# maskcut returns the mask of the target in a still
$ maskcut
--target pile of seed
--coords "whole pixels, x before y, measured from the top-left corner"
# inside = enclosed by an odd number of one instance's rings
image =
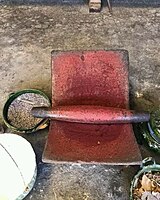
[[[160,200],[160,172],[149,172],[145,173],[140,177],[138,181],[137,186],[133,191],[133,199],[136,200]]]
[[[31,113],[32,108],[35,107],[48,107],[50,106],[50,102],[43,96],[39,94],[33,93],[24,93],[16,98],[10,105],[8,109],[7,118],[10,124],[16,128],[19,129],[31,129],[33,128],[42,121],[42,119],[33,117]]]

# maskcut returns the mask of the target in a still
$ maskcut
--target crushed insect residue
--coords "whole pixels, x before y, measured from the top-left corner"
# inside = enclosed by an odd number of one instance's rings
[[[16,128],[21,129],[31,129],[33,128],[43,120],[38,118],[33,117],[31,113],[31,109],[34,107],[49,107],[50,105],[50,103],[48,99],[47,99],[43,96],[39,94],[33,93],[26,93],[17,97],[10,105],[8,109],[7,117],[10,124]]]
[[[160,200],[160,172],[146,172],[148,173],[144,173],[139,179],[136,188],[133,189],[133,200]]]

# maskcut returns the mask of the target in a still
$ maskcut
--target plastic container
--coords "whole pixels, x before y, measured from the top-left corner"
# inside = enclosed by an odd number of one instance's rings
[[[134,188],[136,188],[139,178],[145,173],[148,172],[160,172],[160,165],[155,163],[155,161],[152,157],[148,157],[146,158],[142,161],[142,164],[140,172],[139,170],[138,172],[134,177],[131,183],[130,194],[130,200],[134,200],[133,197],[133,192]]]
[[[32,189],[35,183],[37,174],[37,170],[36,157],[35,153],[31,145],[27,140],[22,137],[15,134],[6,133],[4,134],[0,134],[0,144],[1,142],[0,149],[1,162],[0,169],[0,199],[7,200],[21,200],[25,198]]]
[[[16,102],[18,98],[23,97],[21,96],[25,94],[29,95],[32,94],[32,96],[35,94],[39,96],[40,97],[44,98],[44,99],[47,103],[48,106],[52,105],[51,104],[49,99],[42,91],[33,89],[26,89],[24,90],[23,90],[10,94],[8,99],[5,104],[3,110],[3,118],[4,122],[8,128],[16,132],[25,133],[31,133],[36,131],[47,127],[48,125],[48,120],[46,119],[40,119],[40,121],[32,127],[28,128],[22,127],[20,128],[13,125],[14,124],[10,122],[8,115],[9,110],[12,105],[12,104],[16,99]],[[33,101],[31,101],[27,99],[28,102],[30,103],[30,102],[34,104],[35,99],[36,100],[34,97]],[[21,99],[20,101],[22,101]],[[21,120],[23,120],[22,118]],[[36,105],[37,107],[37,104]],[[33,106],[34,108],[34,105]]]

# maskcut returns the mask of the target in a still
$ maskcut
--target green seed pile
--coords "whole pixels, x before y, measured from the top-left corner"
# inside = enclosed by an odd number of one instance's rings
[[[50,103],[46,98],[39,94],[31,93],[26,93],[19,96],[10,104],[7,115],[8,120],[11,125],[18,129],[23,129],[21,130],[27,129],[31,129],[35,127],[36,125],[42,121],[42,119],[33,117],[31,113],[32,108],[35,107],[49,107],[50,105]]]

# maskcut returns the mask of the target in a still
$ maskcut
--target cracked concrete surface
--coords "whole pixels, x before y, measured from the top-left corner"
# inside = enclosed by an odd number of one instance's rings
[[[129,51],[130,59],[130,79],[132,107],[139,109],[149,110],[160,103],[160,43],[160,8],[127,8],[117,7],[113,9],[113,16],[109,15],[107,8],[104,8],[100,14],[89,14],[87,5],[67,5],[41,6],[35,5],[29,6],[1,5],[0,14],[0,45],[1,49],[0,54],[0,112],[10,92],[28,88],[33,88],[40,89],[51,97],[51,87],[50,80],[51,76],[50,67],[50,54],[52,50],[75,50],[98,49],[125,49]],[[114,167],[95,165],[88,166],[82,165],[48,165],[40,162],[38,169],[38,177],[35,187],[26,199],[43,200],[41,199],[52,200],[128,200],[130,183],[132,177],[138,168],[134,167]],[[29,135],[23,135],[33,144],[38,156],[38,162],[40,159],[44,144],[44,140],[47,136],[47,131],[41,131],[41,132]],[[150,155],[153,153],[140,146],[143,157]],[[2,115],[0,115],[0,121],[2,121]]]

